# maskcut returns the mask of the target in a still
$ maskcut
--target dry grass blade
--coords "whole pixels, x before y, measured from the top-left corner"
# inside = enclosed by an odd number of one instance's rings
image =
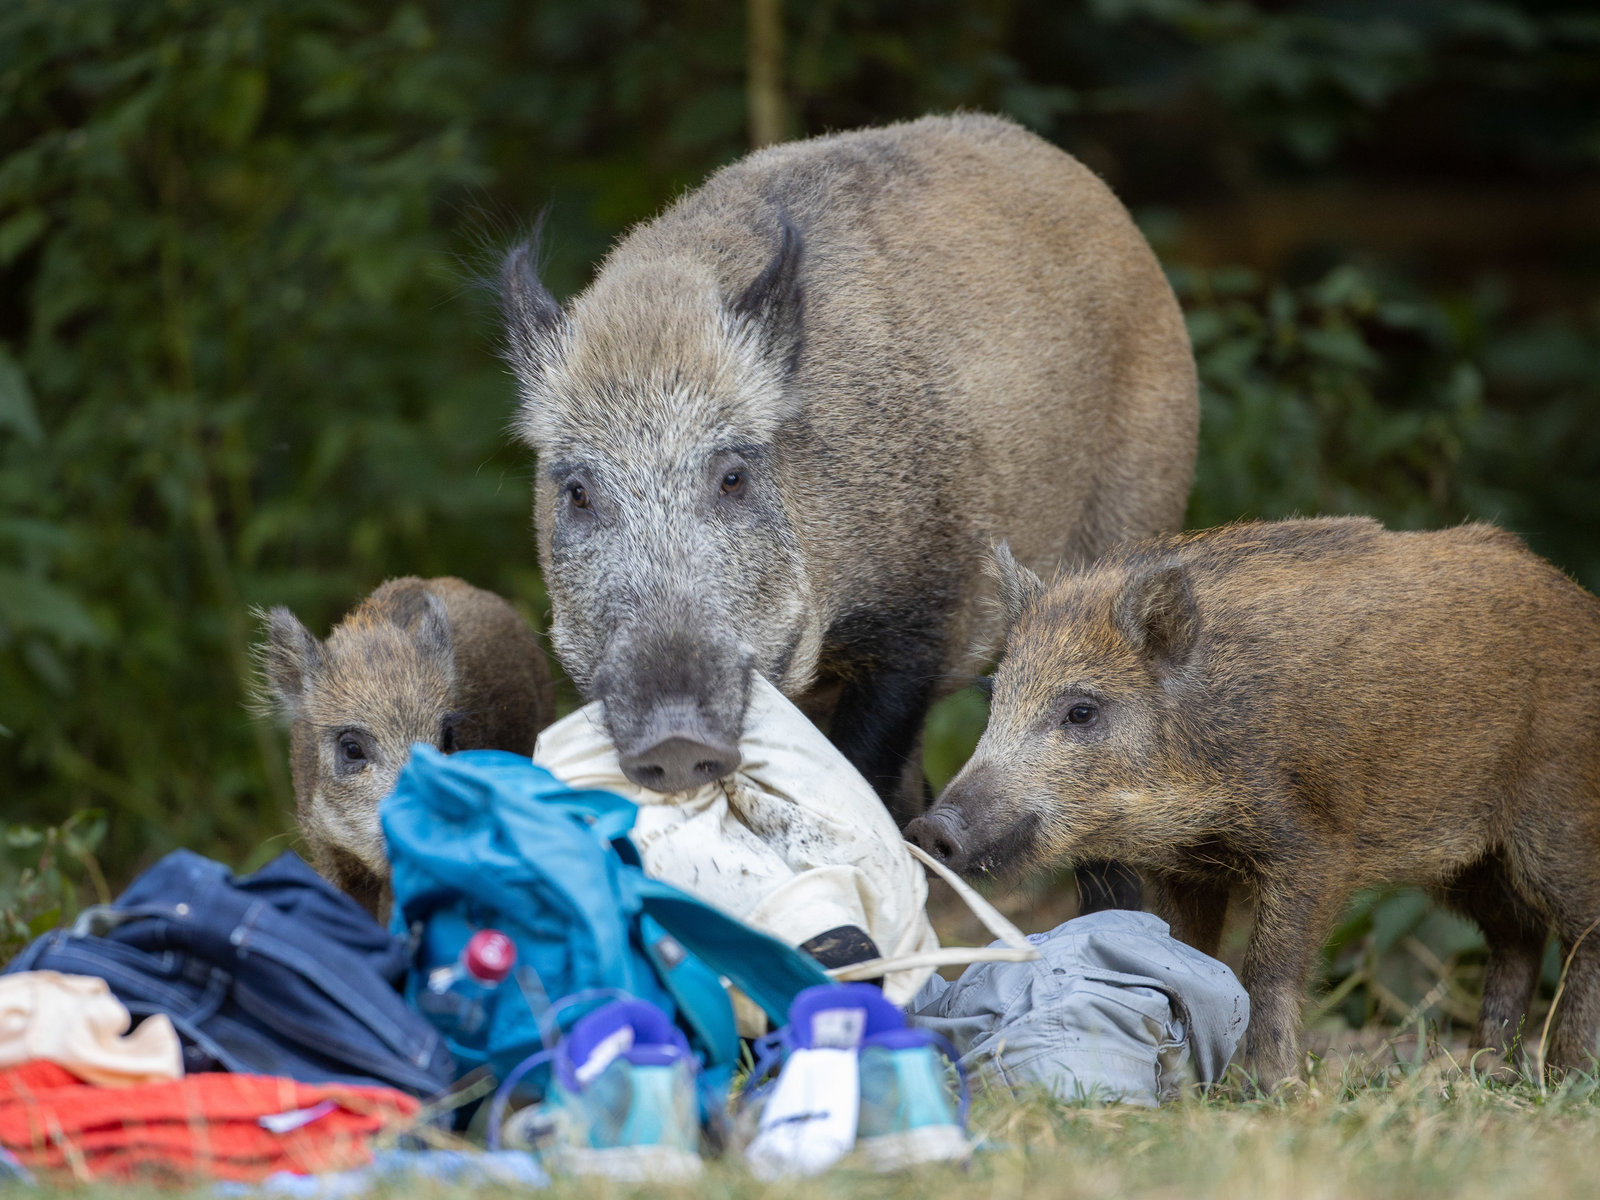
[[[739,1200],[757,1193],[785,1200],[938,1200],[960,1196],[1054,1200],[1104,1200],[1108,1196],[1165,1200],[1275,1200],[1279,1197],[1378,1200],[1497,1200],[1529,1192],[1535,1179],[1540,1198],[1594,1195],[1594,1162],[1600,1158],[1600,1112],[1592,1076],[1542,1095],[1532,1083],[1486,1085],[1443,1059],[1413,1067],[1377,1049],[1319,1063],[1296,1095],[1265,1098],[1194,1097],[1159,1110],[1063,1104],[1038,1091],[1015,1097],[1001,1089],[979,1093],[971,1124],[989,1146],[965,1169],[937,1164],[882,1177],[855,1169],[839,1169],[819,1178],[757,1186],[736,1160],[713,1161],[695,1183],[626,1185],[596,1180],[559,1180],[543,1193],[550,1200],[610,1200],[633,1196],[689,1200]],[[527,1194],[506,1189],[423,1180],[379,1187],[371,1194],[416,1200],[462,1200]],[[77,1194],[110,1200],[139,1200],[175,1194],[160,1189],[98,1185]]]
[[[1556,988],[1542,1027],[1535,1057],[1536,1076],[1541,1096],[1546,1095],[1545,1073],[1549,1034],[1553,1019],[1564,993],[1572,961],[1582,943],[1600,923],[1598,916],[1575,941],[1565,957]]]

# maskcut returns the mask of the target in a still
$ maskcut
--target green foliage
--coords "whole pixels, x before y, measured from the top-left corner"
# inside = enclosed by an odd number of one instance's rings
[[[82,810],[58,826],[40,827],[7,823],[0,827],[0,962],[8,958],[33,938],[76,915],[81,894],[89,890],[100,903],[110,902],[111,896],[95,855],[106,833],[106,816],[101,810]]]
[[[1471,921],[1435,906],[1418,890],[1366,894],[1353,900],[1348,915],[1331,938],[1325,953],[1325,989],[1308,1014],[1308,1025],[1336,1016],[1337,1022],[1357,1029],[1375,1021],[1414,1027],[1420,1018],[1453,1022],[1455,1029],[1469,1029],[1475,1020],[1486,955],[1480,933]],[[1552,944],[1543,985],[1542,999],[1548,1001],[1558,981],[1560,964]]]
[[[484,176],[469,154],[460,61],[437,52],[426,17],[413,5],[380,15],[321,0],[269,6],[91,3],[11,5],[0,22],[0,62],[28,64],[7,76],[0,130],[0,244],[7,252],[15,334],[0,355],[0,571],[0,694],[17,743],[4,790],[22,813],[56,817],[89,801],[113,807],[116,860],[182,843],[238,857],[284,827],[287,797],[281,745],[244,713],[253,602],[287,602],[320,623],[388,573],[489,567],[487,582],[513,591],[516,571],[492,566],[521,537],[527,503],[496,455],[505,400],[487,382],[470,314],[442,302],[450,286],[432,225],[442,198]],[[464,357],[476,373],[466,388],[457,383]]]
[[[1430,86],[1461,87],[1470,95],[1469,111],[1458,113],[1466,128],[1451,131],[1451,144],[1499,143],[1520,156],[1593,162],[1600,151],[1595,114],[1584,109],[1594,90],[1593,55],[1600,46],[1600,17],[1578,6],[1542,3],[1317,3],[1277,6],[1207,0],[1093,0],[1089,9],[1112,26],[1133,37],[1159,32],[1178,40],[1189,52],[1166,60],[1165,88],[1212,96],[1262,150],[1286,152],[1304,165],[1323,165],[1352,139],[1368,140],[1377,127],[1374,115]],[[1475,110],[1493,94],[1496,119],[1472,121],[1489,114]],[[1529,139],[1522,120],[1536,119],[1545,136]]]
[[[1423,528],[1466,519],[1493,520],[1528,535],[1535,548],[1565,564],[1592,588],[1600,589],[1600,554],[1587,531],[1600,526],[1600,489],[1578,485],[1552,497],[1551,482],[1600,478],[1600,320],[1598,308],[1587,331],[1571,324],[1506,325],[1492,293],[1435,299],[1382,284],[1352,265],[1342,265],[1308,286],[1267,285],[1249,270],[1175,271],[1175,283],[1185,305],[1203,387],[1201,448],[1188,524],[1198,528],[1247,517],[1279,518],[1296,514],[1366,513],[1399,528]],[[1520,401],[1516,409],[1486,403],[1486,390]]]

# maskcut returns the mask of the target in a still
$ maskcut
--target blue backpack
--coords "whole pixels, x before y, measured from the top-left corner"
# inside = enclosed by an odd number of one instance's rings
[[[491,928],[510,936],[517,950],[512,974],[482,999],[484,1020],[471,1037],[447,1037],[461,1074],[485,1063],[502,1079],[530,1054],[547,1048],[594,1004],[621,994],[650,1002],[677,1020],[710,1074],[726,1078],[737,1060],[739,1043],[724,976],[781,1025],[796,993],[829,980],[819,965],[805,954],[648,875],[627,835],[637,812],[632,802],[609,792],[574,789],[524,757],[500,750],[465,751],[448,756],[419,743],[380,810],[392,871],[392,932],[414,939],[415,957],[406,988],[407,999],[428,1012],[430,976],[458,962],[472,933]]]

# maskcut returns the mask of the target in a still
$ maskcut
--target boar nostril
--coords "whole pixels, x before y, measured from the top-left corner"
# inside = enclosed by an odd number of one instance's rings
[[[652,790],[669,793],[695,788],[730,774],[741,763],[737,748],[712,745],[697,738],[682,736],[667,736],[639,753],[623,755],[620,764],[625,775],[636,783]]]
[[[905,837],[952,868],[959,871],[964,867],[964,855],[960,844],[947,823],[938,819],[924,816],[911,822],[905,830]]]

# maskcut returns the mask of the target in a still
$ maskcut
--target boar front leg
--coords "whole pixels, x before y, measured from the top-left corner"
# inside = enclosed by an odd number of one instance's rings
[[[1309,862],[1302,860],[1283,864],[1257,880],[1255,925],[1245,955],[1241,979],[1249,995],[1251,1008],[1246,1040],[1247,1067],[1265,1091],[1298,1076],[1300,1055],[1299,1037],[1302,1005],[1313,962],[1331,925],[1340,898]]]
[[[1139,910],[1143,903],[1141,880],[1137,871],[1127,864],[1106,860],[1094,860],[1080,863],[1076,870],[1076,880],[1079,902],[1079,916],[1110,909]]]
[[[876,670],[850,680],[843,688],[830,725],[830,740],[875,789],[902,828],[921,813],[926,805],[925,786],[913,790],[904,786],[908,758],[920,743],[920,735],[930,706],[937,667],[929,665],[923,669]]]

